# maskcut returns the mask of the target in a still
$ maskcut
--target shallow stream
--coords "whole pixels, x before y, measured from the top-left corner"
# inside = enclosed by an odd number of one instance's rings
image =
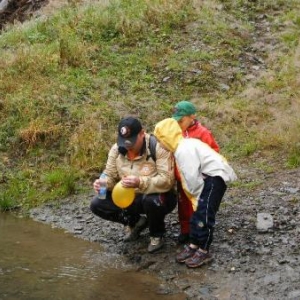
[[[76,299],[80,300],[91,299],[120,299],[125,300],[144,299],[148,300],[155,299],[178,300],[185,299],[184,295],[159,295],[159,289],[160,283],[158,279],[152,276],[128,269],[120,257],[106,254],[98,243],[92,243],[76,238],[60,229],[55,228],[24,218],[18,218],[8,213],[0,213],[0,299],[21,299],[52,299],[59,300]]]

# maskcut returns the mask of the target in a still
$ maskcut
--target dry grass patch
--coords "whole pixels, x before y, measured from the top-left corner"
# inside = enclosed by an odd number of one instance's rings
[[[51,145],[54,141],[55,143],[60,136],[62,130],[61,126],[57,125],[51,125],[51,123],[46,120],[37,119],[30,122],[28,126],[25,128],[20,129],[18,134],[21,144],[26,146],[26,148],[30,148],[35,146],[41,143],[45,145]]]
[[[78,168],[82,168],[86,170],[101,169],[106,159],[108,151],[116,138],[116,125],[112,126],[108,116],[104,114],[107,109],[101,112],[99,111],[92,114],[81,124],[77,128],[70,138],[68,149],[68,153],[70,154],[70,161],[71,165]]]

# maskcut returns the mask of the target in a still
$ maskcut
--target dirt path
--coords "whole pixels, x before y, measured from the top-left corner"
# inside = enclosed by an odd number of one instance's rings
[[[133,243],[123,243],[123,226],[105,221],[93,216],[89,210],[89,202],[93,196],[93,192],[84,199],[65,199],[59,207],[54,204],[32,210],[31,217],[35,220],[51,224],[57,227],[63,228],[80,238],[99,243],[104,246],[107,252],[120,255],[126,261],[128,265],[140,272],[149,272],[160,277],[164,284],[161,293],[176,293],[183,290],[189,299],[295,299],[300,299],[300,251],[299,247],[300,237],[300,168],[279,174],[266,174],[258,170],[252,169],[244,170],[239,172],[241,181],[245,183],[254,178],[263,184],[254,189],[240,187],[232,187],[228,190],[219,213],[215,233],[215,238],[212,249],[214,261],[208,266],[195,270],[191,270],[174,262],[175,253],[181,248],[176,243],[176,238],[179,228],[176,211],[167,217],[167,224],[166,245],[159,253],[148,254],[146,249],[149,241],[149,236],[146,230],[140,239]],[[257,229],[257,217],[259,213],[269,214],[273,219],[273,226],[264,232]]]

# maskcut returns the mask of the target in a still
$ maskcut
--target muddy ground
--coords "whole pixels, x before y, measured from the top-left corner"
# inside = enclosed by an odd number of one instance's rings
[[[265,173],[258,169],[240,166],[235,166],[241,184],[229,188],[225,196],[220,210],[218,214],[214,242],[211,250],[214,256],[214,260],[211,264],[195,270],[188,269],[183,265],[177,264],[174,259],[176,253],[183,247],[175,243],[179,228],[176,210],[166,218],[167,230],[165,247],[157,253],[147,254],[147,245],[149,241],[149,234],[146,229],[138,241],[130,243],[123,243],[124,232],[123,226],[102,220],[91,213],[89,209],[89,203],[94,195],[93,191],[85,197],[77,197],[31,210],[31,217],[35,220],[50,224],[55,227],[63,228],[67,231],[80,238],[101,244],[108,255],[117,256],[125,261],[126,265],[138,272],[147,272],[159,277],[162,283],[161,288],[157,293],[166,294],[175,294],[183,291],[186,295],[186,299],[234,299],[238,300],[247,299],[255,300],[268,299],[300,299],[300,183],[300,168],[276,173]],[[262,212],[271,218],[272,223],[266,224],[257,223],[258,217]],[[251,189],[244,186],[254,181],[261,184]]]

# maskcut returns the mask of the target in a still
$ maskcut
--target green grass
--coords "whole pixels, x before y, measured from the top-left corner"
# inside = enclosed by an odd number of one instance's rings
[[[17,200],[12,198],[12,196],[9,192],[5,192],[1,194],[0,195],[0,211],[5,211],[12,210],[16,208],[17,208],[17,204],[18,202]]]
[[[233,183],[232,182],[232,186],[242,189],[251,190],[255,189],[261,185],[262,183],[262,182],[254,180],[249,182],[241,181],[237,181]]]
[[[289,153],[288,158],[286,163],[287,167],[292,168],[296,168],[300,166],[300,144],[298,143],[293,147]]]
[[[66,169],[54,169],[54,170],[47,173],[43,175],[43,182],[45,182],[46,190],[48,192],[51,194],[50,199],[53,198],[64,197],[75,194],[76,190],[76,180],[78,176],[77,174],[72,172],[72,170]]]
[[[32,199],[30,206],[34,204],[39,204],[38,198],[39,199],[36,188],[34,188],[33,175],[30,171],[28,172],[21,171],[15,174],[8,174],[8,184],[4,185],[4,189],[0,189],[0,209],[5,210],[13,209],[16,207],[23,206],[27,206],[26,203],[28,199]]]
[[[198,108],[200,121],[211,129],[219,143],[226,157],[237,160],[246,158],[250,161],[253,154],[260,152],[283,157],[283,166],[298,167],[300,154],[295,144],[299,128],[299,67],[296,66],[300,24],[298,13],[300,4],[296,1],[216,1],[198,2],[178,0],[168,1],[158,0],[116,1],[105,7],[98,5],[82,6],[73,2],[67,7],[47,18],[32,20],[22,25],[11,25],[0,35],[0,164],[6,179],[0,185],[0,206],[5,209],[19,205],[25,209],[53,200],[62,198],[89,188],[91,182],[104,166],[109,148],[114,143],[116,136],[116,126],[121,117],[130,114],[139,117],[148,131],[152,130],[157,121],[170,116],[172,105],[179,100],[185,99],[193,101]],[[252,50],[252,46],[261,34],[254,25],[261,21],[257,16],[265,16],[275,48],[271,51]],[[255,74],[255,80],[250,81],[245,77],[257,63],[252,57],[258,57],[266,62],[267,75]]]

